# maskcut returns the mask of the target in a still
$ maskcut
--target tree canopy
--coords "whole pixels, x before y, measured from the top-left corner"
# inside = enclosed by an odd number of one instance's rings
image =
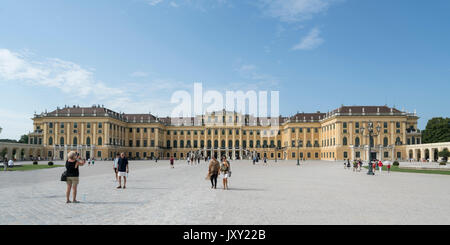
[[[426,126],[425,130],[422,131],[422,142],[425,143],[449,142],[450,142],[450,118],[448,118],[436,117],[429,120]]]

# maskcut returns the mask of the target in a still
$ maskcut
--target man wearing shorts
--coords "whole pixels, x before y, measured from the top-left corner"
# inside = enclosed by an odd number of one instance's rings
[[[123,176],[124,182],[123,189],[127,188],[126,187],[126,181],[127,175],[129,171],[128,163],[128,159],[126,158],[125,157],[124,153],[122,152],[118,161],[118,170],[119,186],[117,187],[118,189],[122,188],[121,183],[121,179]]]

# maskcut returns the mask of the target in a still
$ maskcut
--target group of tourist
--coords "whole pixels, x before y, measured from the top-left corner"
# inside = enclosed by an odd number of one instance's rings
[[[14,161],[11,159],[7,160],[9,159],[5,157],[3,160],[3,163],[4,171],[8,171],[8,168],[12,168],[14,165]]]
[[[80,155],[74,151],[68,152],[68,159],[65,166],[66,168],[65,174],[66,178],[65,180],[67,185],[66,194],[66,203],[80,203],[77,199],[77,189],[79,182],[79,167],[84,166],[87,160],[82,159]],[[221,175],[223,182],[223,189],[228,191],[228,179],[231,175],[231,170],[230,163],[224,155],[219,163],[215,157],[212,157],[209,164],[207,177],[211,182],[211,188],[217,189],[217,178]],[[126,189],[127,178],[129,171],[129,167],[128,160],[123,152],[116,155],[113,161],[113,168],[115,176],[115,180],[118,184],[117,189]],[[174,168],[174,158],[170,157],[170,164],[171,168]],[[196,159],[190,159],[190,161],[197,161],[198,165],[200,162],[200,158]],[[72,201],[69,199],[72,193]],[[91,160],[89,158],[88,163],[89,165]],[[93,159],[91,164],[94,164]],[[123,186],[122,183],[122,177],[123,179]]]
[[[363,164],[361,160],[357,159],[359,160],[354,159],[352,164],[353,166],[353,172],[360,172]],[[346,162],[344,162],[344,169],[350,169],[351,167],[350,161],[348,158]]]
[[[195,156],[195,158],[192,154],[191,156],[188,156],[187,159],[187,164],[189,165],[200,164],[201,157],[199,156]]]
[[[211,182],[211,188],[216,189],[217,187],[217,179],[219,175],[222,177],[223,183],[223,190],[228,190],[228,178],[231,176],[231,172],[230,163],[225,156],[223,156],[220,163],[219,162],[215,157],[212,157],[208,169],[208,173],[206,179],[209,179]]]
[[[381,160],[373,159],[370,164],[374,173],[377,169],[381,175],[383,167],[384,166],[382,161]],[[358,160],[354,159],[352,164],[353,166],[353,172],[360,172],[362,167],[363,163],[359,158]],[[346,162],[344,162],[344,169],[350,169],[351,167],[350,161],[348,158]],[[388,173],[390,173],[391,165],[389,162],[386,166]]]

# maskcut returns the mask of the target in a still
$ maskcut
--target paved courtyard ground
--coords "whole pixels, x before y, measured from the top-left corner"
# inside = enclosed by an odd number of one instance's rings
[[[303,162],[301,166],[296,166],[296,161],[270,161],[269,166],[253,165],[248,161],[233,161],[231,165],[233,172],[230,181],[230,190],[210,189],[210,184],[205,178],[207,171],[207,164],[202,161],[200,165],[190,166],[184,161],[177,161],[174,169],[170,169],[168,161],[131,161],[129,181],[126,189],[116,189],[111,162],[103,162],[97,161],[94,166],[80,168],[80,181],[78,199],[83,203],[77,204],[65,204],[65,183],[58,180],[64,168],[59,168],[21,172],[0,172],[0,224],[185,224],[189,225],[200,224],[450,224],[450,176],[438,175],[394,172],[390,174],[367,176],[365,171],[359,172],[344,170],[342,162],[309,161]],[[222,187],[220,179],[217,187]]]

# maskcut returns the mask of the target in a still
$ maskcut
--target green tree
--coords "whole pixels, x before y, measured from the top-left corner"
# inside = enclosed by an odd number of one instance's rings
[[[17,140],[9,139],[0,139],[0,142],[13,143],[17,143]]]
[[[7,153],[7,148],[3,148],[1,152],[0,151],[0,155],[3,159]]]
[[[447,162],[449,157],[450,157],[450,153],[448,149],[446,148],[443,149],[443,150],[438,153],[439,157],[442,157],[444,162]]]
[[[449,142],[450,142],[450,118],[446,118],[438,117],[437,118],[433,118],[428,121],[426,128],[422,132],[422,142],[425,143]]]
[[[28,135],[22,135],[18,142],[21,143],[28,144]]]

